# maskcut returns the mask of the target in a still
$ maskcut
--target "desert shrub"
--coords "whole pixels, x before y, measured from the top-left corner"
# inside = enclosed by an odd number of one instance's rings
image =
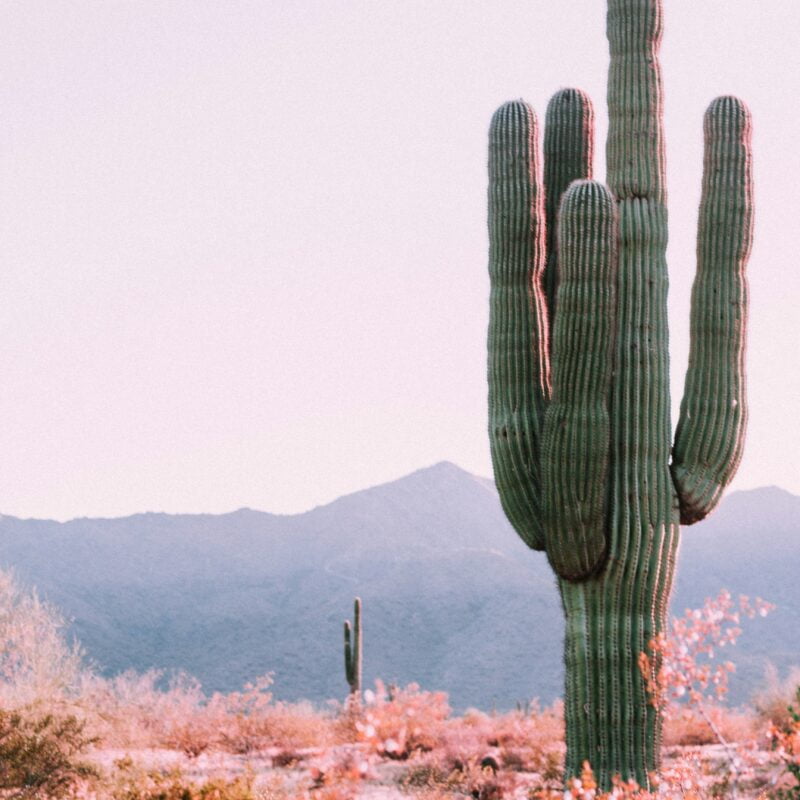
[[[76,643],[68,644],[66,636],[66,622],[58,610],[38,597],[37,592],[24,590],[10,572],[0,571],[0,706],[13,709],[62,702],[77,695],[85,668],[82,651]]]
[[[80,712],[78,698],[87,671],[80,646],[67,640],[65,620],[58,610],[40,599],[35,591],[22,588],[11,572],[0,571],[0,795],[12,798],[54,798],[69,795],[80,784],[96,775],[94,769],[78,758],[97,740],[86,728],[86,722]]]
[[[0,793],[7,798],[60,798],[71,794],[82,783],[97,776],[96,769],[77,758],[95,742],[85,734],[83,722],[71,715],[59,717],[54,715],[28,716],[16,711],[0,711]]]
[[[429,751],[440,745],[444,736],[445,722],[450,713],[446,692],[423,692],[416,683],[403,688],[393,688],[389,694],[381,680],[376,680],[376,690],[364,691],[364,708],[346,706],[340,722],[339,734],[346,737],[353,736],[356,741],[366,743],[372,752],[382,756],[395,759],[406,759],[414,752]]]
[[[499,800],[504,797],[510,797],[515,794],[516,782],[514,775],[509,773],[501,774],[490,765],[482,763],[482,761],[472,760],[459,764],[448,776],[445,783],[446,787],[453,791],[470,796],[479,800]]]
[[[554,797],[563,795],[563,763],[564,751],[562,707],[560,703],[542,711],[537,705],[526,713],[488,714],[472,709],[460,717],[447,719],[437,748],[430,752],[414,755],[400,780],[401,785],[418,797],[434,797],[444,792],[454,796],[470,796],[484,800],[497,798],[533,796],[532,791],[552,791]]]
[[[162,671],[153,670],[140,674],[130,670],[109,679],[96,674],[85,663],[80,646],[68,643],[65,620],[58,610],[40,599],[34,591],[23,590],[11,574],[0,570],[0,708],[54,715],[59,718],[72,715],[86,725],[86,733],[109,747],[170,747],[194,757],[211,748],[245,754],[270,745],[300,748],[323,745],[334,738],[332,718],[317,713],[307,704],[294,705],[274,703],[270,692],[271,676],[265,675],[246,685],[242,691],[206,696],[198,680],[182,672],[167,678]]]
[[[788,707],[793,704],[797,687],[800,686],[800,666],[792,666],[782,679],[777,669],[773,664],[768,663],[765,670],[763,685],[753,696],[752,703],[761,720],[767,724],[771,723],[778,728],[784,728],[793,721]]]
[[[798,686],[795,695],[795,703],[788,707],[788,720],[781,725],[769,724],[769,736],[772,748],[776,751],[782,763],[784,773],[773,795],[780,800],[800,800],[800,686]]]
[[[113,800],[254,800],[258,796],[254,790],[254,777],[249,773],[235,778],[212,778],[200,782],[187,780],[180,770],[176,769],[166,772],[144,769],[135,764],[129,757],[115,761],[115,771],[105,794]],[[271,793],[273,797],[282,797],[276,787],[273,783]]]
[[[82,697],[83,704],[92,710],[92,727],[109,747],[165,747],[179,750],[191,758],[209,750],[218,750],[239,754],[247,754],[272,746],[295,748],[319,746],[332,742],[334,722],[329,716],[315,711],[309,703],[287,704],[274,702],[270,691],[271,677],[266,675],[247,685],[240,692],[205,694],[197,680],[183,673],[173,675],[165,689],[160,688],[164,674],[155,670],[142,674],[127,672],[110,679],[96,677],[85,687]]]
[[[180,750],[191,756],[198,755],[216,742],[218,735],[218,721],[212,718],[216,709],[207,708],[206,698],[198,681],[183,673],[173,675],[165,690],[158,687],[165,677],[161,671],[151,670],[142,674],[128,671],[109,679],[95,676],[85,682],[81,698],[82,704],[87,710],[91,709],[91,724],[106,745],[120,747],[167,747]]]
[[[474,761],[478,763],[495,763],[505,771],[537,773],[544,781],[560,781],[565,748],[564,739],[563,710],[560,702],[547,709],[541,711],[537,706],[527,714],[516,712],[489,715],[475,710],[469,710],[462,717],[448,721],[441,752],[448,762],[453,766]]]
[[[498,777],[496,769],[488,765],[482,765],[478,759],[470,759],[463,761],[456,759],[454,763],[447,763],[439,754],[427,756],[412,763],[400,779],[399,783],[404,789],[413,791],[416,798],[421,790],[427,795],[438,792],[446,796],[452,797],[454,793],[458,795],[468,795],[485,800],[503,796],[500,784],[502,777]]]
[[[453,771],[452,765],[447,766],[441,758],[435,757],[414,761],[400,779],[400,785],[404,787],[418,789],[422,788],[429,789],[441,788],[446,785],[449,777]]]
[[[325,747],[332,745],[336,739],[336,722],[331,714],[318,711],[308,702],[289,703],[277,702],[264,711],[257,721],[258,725],[252,732],[254,741],[259,747],[274,746],[300,749],[304,748]]]
[[[494,734],[488,743],[497,747],[500,763],[507,769],[538,773],[546,780],[560,776],[564,754],[564,726],[562,705],[558,703],[543,711],[536,708],[528,714],[506,714],[495,719]]]
[[[752,713],[745,710],[732,710],[722,705],[714,704],[706,707],[702,714],[695,706],[688,706],[676,710],[665,719],[663,735],[664,746],[698,746],[720,743],[716,731],[720,733],[726,742],[734,743],[755,741],[759,735],[759,725],[757,717]]]

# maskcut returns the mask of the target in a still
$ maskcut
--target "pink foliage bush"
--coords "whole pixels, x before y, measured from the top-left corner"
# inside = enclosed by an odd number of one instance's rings
[[[364,695],[364,707],[357,710],[357,718],[353,720],[356,741],[363,742],[378,755],[394,759],[405,759],[416,751],[429,751],[440,745],[443,737],[444,724],[450,713],[446,692],[423,692],[416,683],[403,688],[392,687],[389,691],[381,681],[377,679],[374,690],[365,690]]]
[[[740,623],[742,615],[752,618],[767,615],[775,606],[757,597],[752,603],[747,596],[741,594],[737,608],[728,590],[722,590],[716,599],[708,599],[700,609],[687,609],[683,617],[674,617],[668,630],[663,632],[650,642],[650,652],[640,654],[640,667],[654,704],[668,712],[671,703],[685,699],[695,704],[705,700],[723,700],[728,690],[728,677],[736,668],[730,660],[713,663],[717,652],[735,643],[741,632]]]
[[[176,748],[192,758],[210,749],[245,755],[268,747],[303,748],[330,744],[334,737],[334,720],[318,712],[308,704],[287,704],[275,702],[269,689],[273,680],[268,674],[249,684],[240,692],[204,694],[198,681],[184,674],[174,676],[165,690],[158,687],[162,673],[151,671],[144,674],[124,673],[111,679],[96,678],[86,684],[81,704],[88,710],[92,728],[108,746],[120,748]]]

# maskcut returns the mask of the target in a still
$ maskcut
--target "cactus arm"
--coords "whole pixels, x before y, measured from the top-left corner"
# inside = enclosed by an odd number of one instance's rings
[[[353,672],[354,681],[352,685],[354,693],[360,695],[362,684],[362,672],[363,662],[362,647],[363,641],[362,618],[362,606],[360,597],[354,598],[354,633]]]
[[[658,54],[663,30],[663,10],[660,0],[608,0],[607,29],[610,51],[609,77],[607,95],[609,122],[607,146],[608,184],[619,201],[629,198],[648,198],[657,203],[666,202],[662,83]]]
[[[488,337],[489,433],[495,479],[503,508],[520,537],[533,549],[544,550],[544,539],[540,511],[541,482],[539,456],[542,423],[549,394],[548,327],[546,303],[541,283],[545,260],[544,201],[538,152],[538,124],[532,108],[521,100],[504,104],[494,114],[490,129],[489,166],[489,268],[491,280],[489,333]]]
[[[346,679],[351,688],[354,681],[353,659],[352,650],[352,635],[351,624],[347,619],[344,623],[344,650],[345,672]]]
[[[745,270],[752,243],[753,211],[751,128],[750,113],[742,101],[734,97],[720,97],[711,102],[704,119],[705,148],[703,186],[698,223],[697,272],[692,292],[690,352],[683,399],[675,439],[671,469],[680,504],[681,523],[689,525],[704,518],[717,504],[726,485],[731,481],[741,459],[747,415],[744,362],[747,307],[747,285]]]
[[[558,279],[557,217],[562,196],[573,180],[593,178],[594,112],[589,96],[580,90],[572,88],[559,90],[549,101],[545,119],[544,148],[544,173],[547,255],[543,282],[546,298],[551,337],[554,325]]]
[[[606,515],[610,441],[609,398],[613,368],[614,327],[616,307],[616,212],[614,200],[607,188],[598,182],[582,180],[573,182],[563,195],[558,222],[558,247],[560,255],[558,306],[551,349],[552,398],[545,415],[542,451],[543,505],[548,559],[559,576],[569,580],[582,580],[597,571],[606,556]]]

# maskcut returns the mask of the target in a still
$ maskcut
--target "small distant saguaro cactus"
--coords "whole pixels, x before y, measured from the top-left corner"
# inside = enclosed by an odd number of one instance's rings
[[[344,654],[346,679],[350,687],[350,696],[358,701],[361,697],[362,679],[362,631],[361,620],[362,606],[360,597],[355,597],[354,602],[354,617],[352,627],[349,620],[344,621]]]
[[[716,98],[706,112],[704,170],[698,229],[697,270],[692,296],[690,356],[679,423],[671,448],[667,326],[667,222],[661,76],[658,58],[663,13],[662,0],[608,0],[607,31],[610,48],[608,95],[607,186],[592,179],[593,111],[587,95],[576,89],[561,90],[550,100],[545,121],[543,170],[538,153],[538,124],[533,109],[521,100],[504,104],[494,115],[490,129],[489,204],[491,299],[489,337],[489,429],[495,478],[505,513],[528,546],[545,552],[557,576],[565,615],[567,778],[579,775],[584,761],[591,763],[601,788],[608,789],[615,774],[648,788],[659,765],[661,718],[649,700],[637,658],[663,628],[678,548],[679,526],[700,520],[714,508],[740,462],[746,417],[744,357],[747,298],[745,271],[752,240],[751,120],[746,105],[732,96]]]

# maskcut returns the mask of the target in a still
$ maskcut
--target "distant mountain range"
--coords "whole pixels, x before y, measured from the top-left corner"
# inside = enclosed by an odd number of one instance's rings
[[[78,519],[65,523],[0,516],[0,567],[9,568],[72,619],[72,630],[106,673],[154,667],[186,670],[200,679],[207,690],[230,690],[267,671],[275,672],[274,696],[284,700],[341,698],[346,694],[342,649],[342,619],[351,616],[354,594],[364,598],[364,683],[371,684],[375,677],[404,684],[415,680],[425,688],[447,690],[453,707],[510,708],[519,700],[536,696],[547,702],[561,694],[563,620],[555,581],[543,555],[525,548],[504,517],[492,482],[444,462],[393,482],[349,495],[303,514],[281,516],[245,509],[222,515],[141,514],[119,519]],[[684,531],[673,610],[679,613],[725,587],[735,594],[759,595],[779,605],[770,617],[746,623],[739,645],[728,654],[740,667],[732,683],[732,700],[745,701],[761,678],[767,658],[783,671],[800,662],[800,498],[774,487],[731,494],[709,520]]]

